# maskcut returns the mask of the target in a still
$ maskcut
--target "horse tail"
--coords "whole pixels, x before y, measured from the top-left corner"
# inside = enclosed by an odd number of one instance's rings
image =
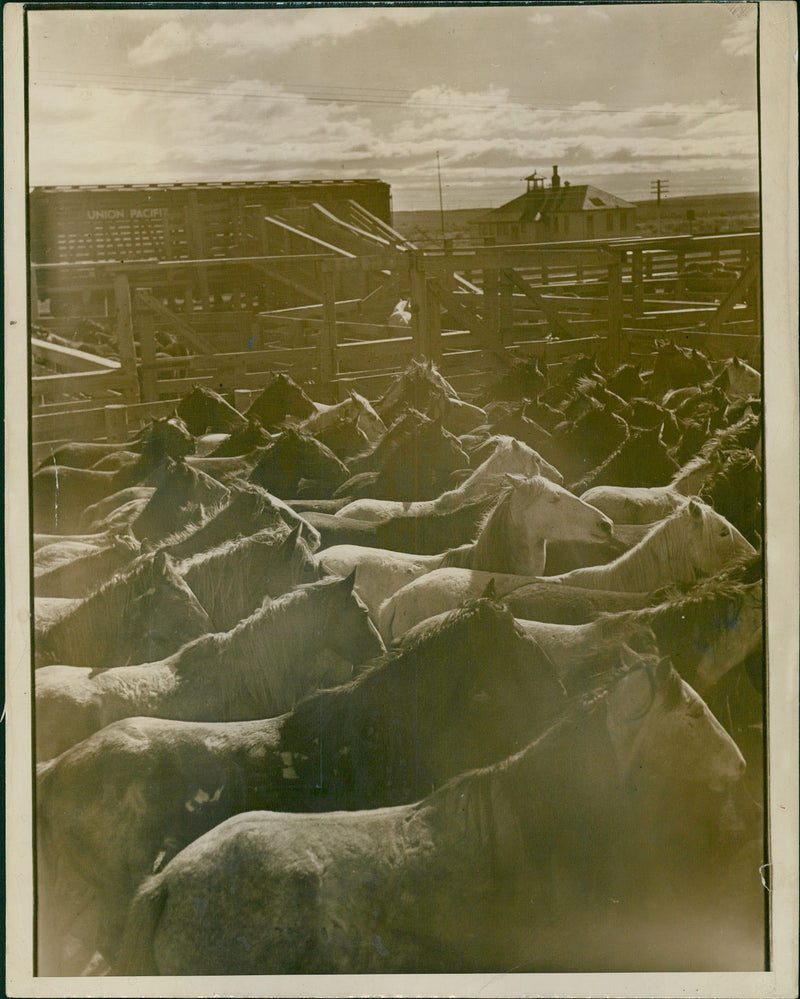
[[[153,944],[158,923],[163,913],[168,893],[167,882],[161,874],[147,879],[139,889],[129,909],[118,955],[112,973],[116,975],[136,976],[160,974],[156,962]]]

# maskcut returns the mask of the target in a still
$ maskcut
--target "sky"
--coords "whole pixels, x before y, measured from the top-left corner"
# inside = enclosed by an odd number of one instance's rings
[[[391,184],[394,211],[438,208],[437,152],[445,209],[494,207],[525,191],[522,179],[535,170],[549,178],[555,163],[563,180],[595,185],[629,200],[648,198],[652,179],[668,179],[670,196],[758,189],[756,4],[732,2],[592,5],[333,8],[53,10],[28,12],[29,182],[39,185],[377,177]]]

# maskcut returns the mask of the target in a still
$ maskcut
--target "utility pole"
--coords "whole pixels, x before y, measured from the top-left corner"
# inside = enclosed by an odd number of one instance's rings
[[[440,220],[443,243],[444,247],[445,235],[445,226],[443,206],[442,188],[439,151],[437,150],[436,154],[437,160],[437,168],[438,184],[440,208]]]
[[[657,234],[661,236],[661,205],[662,193],[666,197],[669,187],[669,179],[657,179],[650,182],[650,186],[651,190],[651,194],[655,193],[657,197]]]

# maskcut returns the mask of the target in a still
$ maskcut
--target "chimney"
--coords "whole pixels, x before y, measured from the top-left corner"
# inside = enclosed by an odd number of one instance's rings
[[[554,165],[551,185],[552,189],[559,189],[561,182],[561,180],[558,174],[558,169],[557,165]]]

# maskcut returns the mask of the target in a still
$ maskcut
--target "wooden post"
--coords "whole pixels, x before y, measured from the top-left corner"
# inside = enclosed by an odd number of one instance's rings
[[[452,262],[449,258],[451,257],[453,250],[453,242],[452,238],[445,238],[443,242],[444,254],[447,265],[443,272],[442,278],[443,286],[446,291],[453,291],[455,283],[453,273],[453,267]]]
[[[632,249],[631,277],[632,297],[632,312],[634,317],[641,316],[644,310],[643,258],[643,251],[640,249]]]
[[[426,353],[429,359],[435,363],[439,363],[442,355],[441,318],[440,300],[436,290],[436,279],[427,277],[426,286],[427,338]]]
[[[576,283],[584,283],[584,266],[582,261],[578,261],[576,265]]]
[[[652,253],[647,253],[644,257],[644,267],[645,279],[648,280],[652,279],[653,273],[653,257]]]
[[[418,357],[423,355],[427,357],[430,344],[428,330],[427,286],[424,268],[423,264],[418,253],[413,253],[410,263],[410,284],[411,306],[414,346],[414,355]]]
[[[37,268],[31,265],[30,270],[30,315],[32,323],[36,323],[39,318],[39,306],[38,277]]]
[[[549,268],[547,264],[543,263],[541,267],[541,284],[545,286],[549,285]]]
[[[514,313],[513,292],[513,286],[509,280],[502,274],[499,280],[499,324],[500,336],[504,343],[508,339],[513,340]]]
[[[484,266],[483,273],[484,321],[491,335],[499,339],[499,325],[498,270],[494,267]],[[491,247],[495,245],[495,237],[484,237],[484,246]]]
[[[106,436],[109,443],[124,442],[128,440],[127,411],[126,405],[113,404],[104,407],[104,415],[106,432]]]
[[[623,310],[622,257],[616,255],[609,258],[607,274],[608,278],[608,292],[609,310],[607,355],[609,367],[613,369],[618,366],[622,356]]]
[[[115,315],[114,328],[122,371],[127,377],[127,386],[123,391],[124,398],[129,402],[139,402],[138,379],[136,373],[136,361],[133,331],[130,289],[127,275],[123,273],[117,273],[114,277]]]
[[[249,407],[252,398],[251,391],[248,389],[234,388],[234,408],[243,415]]]
[[[336,393],[334,382],[338,375],[337,338],[336,319],[335,275],[332,271],[323,271],[323,322],[321,331],[319,368],[320,374],[320,389],[326,398],[332,398]]]
[[[156,401],[159,399],[157,373],[154,367],[145,367],[154,363],[156,359],[156,349],[153,318],[151,313],[146,310],[139,310],[137,314],[137,319],[136,323],[140,346],[140,359],[142,363],[141,374],[141,385],[142,401]]]

